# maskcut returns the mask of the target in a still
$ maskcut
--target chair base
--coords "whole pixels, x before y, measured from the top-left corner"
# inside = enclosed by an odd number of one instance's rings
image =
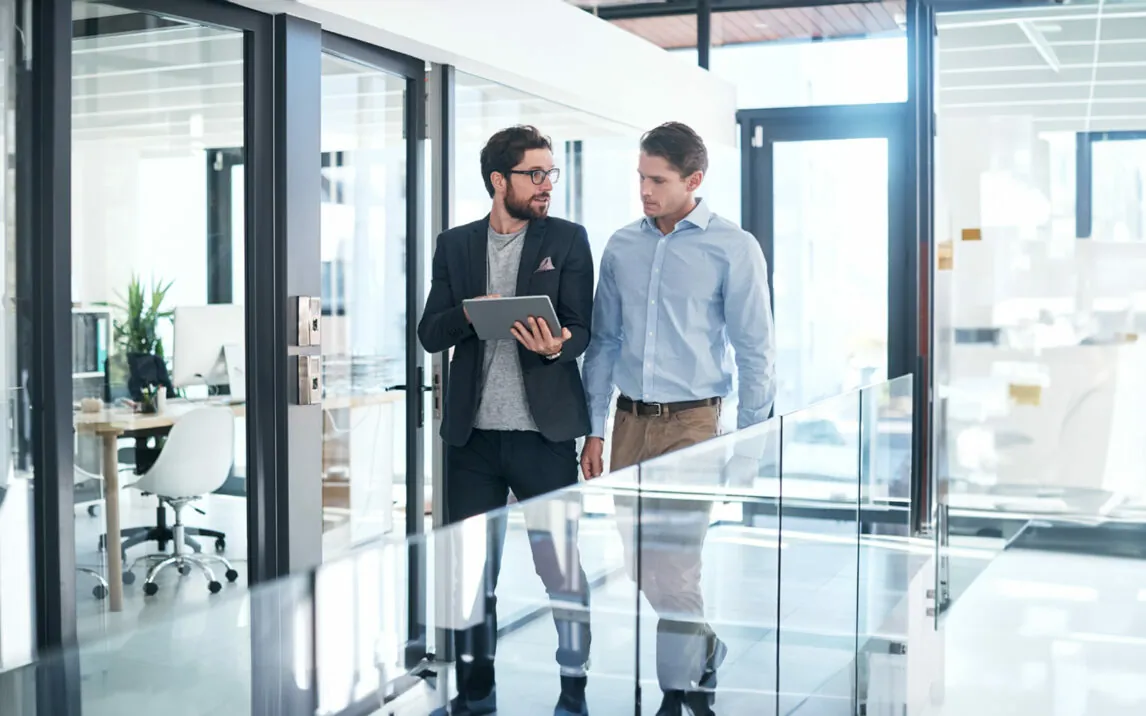
[[[97,580],[97,584],[92,591],[93,595],[97,600],[101,600],[107,597],[109,593],[109,585],[105,578],[98,572],[89,568],[77,567],[76,571],[90,576]]]
[[[121,546],[122,556],[125,561],[127,549],[149,542],[156,542],[159,552],[165,552],[169,543],[175,543],[175,534],[173,528],[167,525],[167,513],[165,505],[161,502],[156,511],[156,525],[148,527],[132,527],[121,530]],[[220,531],[203,528],[184,526],[184,541],[197,553],[202,553],[201,543],[191,537],[197,536],[215,538],[215,552],[220,553],[226,550],[226,534]],[[99,536],[98,549],[101,553],[106,551],[106,534]]]
[[[188,541],[186,535],[189,531],[196,535],[216,536],[216,546],[219,551],[226,546],[221,533],[211,530],[188,528],[182,523],[182,511],[191,501],[185,498],[160,498],[162,503],[172,505],[175,517],[175,524],[171,527],[172,554],[150,555],[133,563],[132,570],[141,561],[154,562],[148,571],[143,587],[145,595],[150,596],[155,595],[159,589],[156,579],[164,569],[174,566],[184,577],[191,572],[192,568],[197,568],[207,579],[209,591],[214,594],[222,590],[222,583],[217,580],[214,572],[209,565],[213,562],[221,563],[225,569],[225,578],[232,583],[238,579],[238,573],[227,559],[218,554],[212,555],[201,554],[198,549],[193,553],[186,553],[185,548]],[[197,544],[191,541],[193,548],[197,548]]]

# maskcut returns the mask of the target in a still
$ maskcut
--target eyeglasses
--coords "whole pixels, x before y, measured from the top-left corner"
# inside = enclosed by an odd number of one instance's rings
[[[560,175],[560,168],[553,168],[547,171],[538,169],[534,170],[510,170],[508,173],[512,175],[516,174],[529,176],[534,185],[542,185],[547,177],[554,185],[558,182]]]

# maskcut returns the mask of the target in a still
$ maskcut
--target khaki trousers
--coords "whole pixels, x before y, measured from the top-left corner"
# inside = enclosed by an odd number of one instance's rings
[[[712,501],[690,499],[675,499],[642,495],[638,498],[616,498],[617,517],[629,572],[659,617],[657,632],[657,673],[662,690],[696,690],[705,670],[714,635],[705,620],[701,578],[702,550],[711,519]],[[657,417],[639,416],[618,408],[613,428],[611,470],[616,471],[707,441],[719,434],[720,409],[714,406],[690,409]],[[697,472],[716,468],[665,458],[643,468],[636,478],[645,489],[671,491],[673,487],[695,487]]]

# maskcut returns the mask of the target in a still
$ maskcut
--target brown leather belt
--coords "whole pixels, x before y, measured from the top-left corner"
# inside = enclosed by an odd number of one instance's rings
[[[660,417],[684,411],[699,408],[720,406],[721,398],[709,398],[697,400],[669,403],[652,403],[633,400],[623,395],[617,399],[617,410],[643,417]]]

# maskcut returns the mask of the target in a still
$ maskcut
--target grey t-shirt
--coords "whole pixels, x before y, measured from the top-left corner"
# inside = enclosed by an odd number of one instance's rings
[[[487,341],[485,348],[482,396],[475,422],[475,428],[483,430],[510,431],[537,431],[526,397],[516,340]],[[508,235],[498,234],[491,226],[488,233],[487,264],[487,292],[509,298],[515,295],[519,266],[527,227],[516,233]]]

